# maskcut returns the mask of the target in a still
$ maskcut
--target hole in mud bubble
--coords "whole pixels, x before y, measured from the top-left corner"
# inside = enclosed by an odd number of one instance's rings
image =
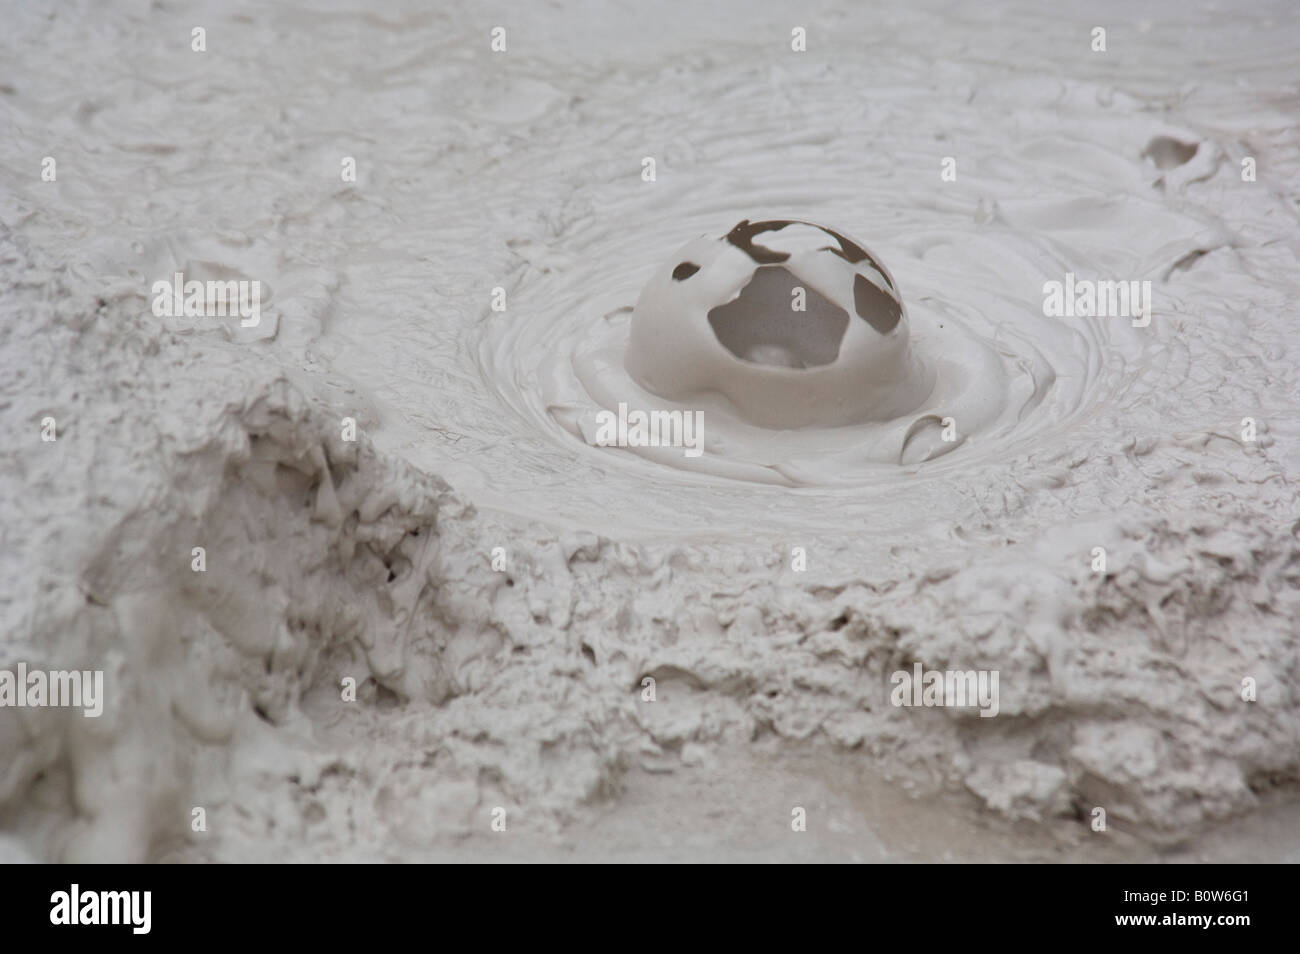
[[[1188,143],[1166,136],[1157,136],[1150,141],[1143,151],[1142,156],[1151,159],[1159,170],[1165,170],[1174,168],[1191,160],[1198,150],[1198,143]]]
[[[887,334],[893,330],[901,319],[901,307],[898,301],[859,273],[855,278],[854,289],[855,309],[860,317],[867,321],[879,334]]]
[[[712,309],[708,315],[709,322],[719,341],[738,358],[757,364],[798,369],[829,365],[836,360],[849,320],[849,314],[782,267],[766,266],[757,269],[736,300]],[[793,290],[797,287],[804,288],[806,311],[792,309]]]
[[[849,617],[847,611],[843,611],[836,618],[831,621],[830,625],[831,631],[838,631],[844,628],[849,623]]]
[[[673,269],[672,278],[676,281],[684,281],[699,271],[701,267],[691,262],[682,262]]]
[[[590,645],[586,643],[582,643],[582,654],[592,666],[597,666],[597,661],[596,654]]]

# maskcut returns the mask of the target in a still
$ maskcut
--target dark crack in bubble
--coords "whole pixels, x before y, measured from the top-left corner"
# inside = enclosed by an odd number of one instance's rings
[[[781,230],[791,225],[802,225],[817,229],[835,239],[839,248],[827,246],[823,248],[854,265],[864,262],[880,272],[885,282],[893,289],[893,282],[866,249],[839,232],[822,225],[805,220],[769,220],[752,223],[746,219],[737,224],[723,239],[745,252],[758,264],[777,264],[788,259],[788,254],[770,249],[754,243],[754,237],[764,232]]]
[[[901,310],[896,299],[881,289],[859,273],[854,279],[854,291],[855,309],[858,315],[880,334],[888,334],[896,327],[901,318]]]
[[[742,250],[757,264],[781,264],[790,258],[788,253],[776,251],[754,243],[753,239],[756,235],[769,231],[779,231],[794,222],[787,220],[774,220],[750,224],[749,220],[742,220],[724,237],[725,241]]]

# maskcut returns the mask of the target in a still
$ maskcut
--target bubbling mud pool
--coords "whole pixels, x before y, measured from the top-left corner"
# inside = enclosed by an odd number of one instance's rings
[[[69,18],[20,7],[5,38],[0,101],[15,117],[0,153],[11,176],[0,229],[6,424],[30,437],[47,415],[58,419],[58,442],[9,444],[0,482],[6,510],[3,661],[109,670],[103,721],[0,715],[0,814],[34,857],[143,858],[167,844],[185,858],[436,856],[505,805],[512,833],[589,832],[593,810],[646,853],[676,834],[703,854],[739,802],[689,795],[741,780],[756,800],[729,842],[788,852],[790,801],[842,765],[885,778],[891,792],[940,797],[909,829],[926,833],[960,807],[1078,845],[1096,805],[1112,819],[1115,851],[1184,837],[1294,792],[1300,740],[1294,695],[1300,610],[1300,393],[1296,358],[1298,129],[1293,6],[1276,2],[1226,14],[1171,3],[1148,23],[1103,0],[1076,17],[1037,4],[808,6],[808,51],[791,51],[788,4],[631,6],[599,15],[569,1],[512,14],[509,53],[492,54],[478,9],[405,4],[389,17],[336,0],[325,14],[262,4],[222,20],[203,56],[188,49],[191,12],[116,4]],[[910,370],[896,407],[871,402],[831,421],[788,407],[647,391],[627,360],[641,295],[694,235],[712,245],[740,221],[820,222],[869,246],[906,309]],[[267,293],[259,325],[151,314],[149,283],[180,271],[197,280],[256,280]],[[1000,672],[998,717],[890,705],[888,675],[913,667]],[[593,446],[596,418],[621,406],[702,411],[704,449]],[[1151,320],[1046,314],[1043,287],[1067,277],[1152,282]],[[748,340],[724,309],[715,310],[738,360],[799,374],[843,357],[821,342]],[[862,851],[901,826],[847,777]],[[673,781],[651,826],[637,821],[638,771]],[[840,849],[829,798],[808,813],[818,849]],[[1105,16],[1111,52],[1089,50],[1090,30]],[[916,857],[942,857],[950,841],[920,836]],[[788,293],[776,262],[754,291]],[[57,181],[33,174],[44,154],[59,157]],[[191,810],[209,808],[207,836],[189,832]],[[848,290],[822,295],[853,318]]]
[[[603,315],[595,325],[577,324],[557,332],[558,353],[570,373],[544,377],[551,386],[537,395],[538,402],[557,424],[591,442],[593,406],[610,412],[620,403],[639,408],[654,407],[690,415],[704,403],[707,434],[703,455],[697,458],[654,448],[653,461],[738,480],[806,487],[848,485],[887,481],[902,468],[915,475],[917,465],[969,444],[994,457],[1018,439],[1031,438],[1036,427],[1061,428],[1069,412],[1077,408],[1090,383],[1088,368],[1098,366],[1101,349],[1112,345],[1108,328],[1094,320],[1052,327],[1035,302],[999,300],[955,302],[939,288],[923,288],[909,335],[906,321],[888,327],[898,346],[879,356],[870,353],[882,346],[870,341],[861,345],[866,362],[832,353],[826,361],[840,377],[820,384],[806,379],[807,369],[764,372],[741,360],[711,359],[693,374],[693,400],[665,402],[641,385],[656,372],[665,379],[691,363],[691,349],[705,350],[708,344],[690,336],[690,324],[647,317],[639,346],[626,308]],[[744,384],[748,401],[779,424],[788,419],[848,416],[842,426],[797,426],[779,430],[749,423],[754,408],[740,409],[715,391],[735,387]],[[1056,414],[1035,422],[1033,413],[1057,388]],[[656,347],[659,369],[651,369],[636,350]],[[733,280],[716,304],[737,300],[741,292]],[[692,243],[669,259],[704,258]],[[772,291],[789,311],[789,294],[783,286]],[[706,338],[701,314],[691,315]],[[780,235],[768,243],[781,248]],[[627,372],[634,363],[642,373]],[[755,314],[739,316],[753,323]]]
[[[1068,437],[1076,419],[1086,417],[1091,402],[1105,404],[1108,390],[1142,373],[1134,364],[1146,346],[1131,322],[1120,318],[1046,318],[1036,275],[1053,275],[1078,258],[1063,244],[1005,229],[992,236],[973,222],[968,235],[940,235],[928,229],[886,230],[881,236],[905,297],[920,385],[902,412],[877,420],[828,427],[810,426],[778,429],[751,423],[730,401],[705,392],[686,400],[667,400],[641,386],[626,369],[639,270],[620,276],[609,263],[644,259],[675,262],[674,254],[647,255],[655,246],[648,237],[599,233],[570,247],[574,266],[529,277],[523,315],[492,316],[479,343],[483,378],[509,407],[562,452],[628,479],[677,488],[688,497],[704,488],[720,490],[767,484],[799,489],[804,495],[826,493],[836,506],[875,508],[877,496],[905,483],[949,480]],[[589,447],[600,411],[614,413],[621,403],[632,408],[703,413],[704,454],[687,456],[680,447]],[[786,497],[791,522],[806,521],[817,505]]]

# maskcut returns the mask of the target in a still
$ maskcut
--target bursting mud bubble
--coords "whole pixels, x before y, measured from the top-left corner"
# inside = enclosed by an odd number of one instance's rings
[[[312,14],[275,4],[209,23],[205,53],[188,46],[195,12],[109,2],[55,17],[15,4],[1,39],[0,409],[3,421],[0,667],[104,672],[102,716],[52,708],[0,708],[0,856],[59,860],[286,860],[544,856],[559,843],[575,857],[1059,858],[1297,857],[1300,413],[1296,9],[1278,2],[1221,13],[1168,2],[1145,23],[1124,4],[1090,4],[1085,16],[1001,1],[976,13],[946,6],[734,5],[725,16],[684,3],[600,15],[571,3],[512,13],[503,52],[472,5],[402,5],[383,16],[340,2]],[[808,339],[754,338],[710,295],[697,315],[720,351],[764,374],[812,374],[845,358],[848,334],[907,334],[910,361],[882,401],[826,421],[799,407],[644,388],[625,363],[643,289],[657,281],[683,295],[712,276],[711,259],[678,251],[694,237],[763,267],[756,303],[791,297],[797,269],[780,256],[804,228],[847,275],[877,262],[883,280],[817,292]],[[261,283],[259,316],[154,314],[151,287],[178,275],[203,283]],[[702,450],[591,437],[620,408],[702,413]],[[1150,282],[1149,309],[1098,314],[1104,282]],[[980,706],[933,706],[929,687],[961,688],[968,672]],[[808,811],[806,840],[789,828],[794,806]],[[1096,24],[1108,26],[1108,51],[1090,49]],[[1077,307],[1053,308],[1051,282]]]
[[[913,353],[903,303],[886,269],[860,247],[825,227],[783,220],[752,223],[746,220],[718,239],[698,238],[677,251],[669,260],[696,259],[703,263],[688,277],[678,278],[682,266],[661,269],[644,288],[633,312],[622,363],[635,383],[662,397],[685,402],[708,395],[720,395],[729,405],[723,417],[771,428],[821,427],[890,419],[915,411],[934,389],[934,369]],[[755,246],[753,236],[770,232],[769,245]],[[858,434],[860,445],[871,441],[871,434]],[[766,453],[779,456],[780,446],[771,446]]]

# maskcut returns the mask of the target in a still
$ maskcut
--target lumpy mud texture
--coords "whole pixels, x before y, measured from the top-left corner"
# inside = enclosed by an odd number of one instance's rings
[[[281,861],[542,858],[807,860],[1297,860],[1300,381],[1296,217],[1300,138],[1294,102],[1296,5],[1279,1],[1228,9],[1160,2],[1143,31],[1125,3],[1096,2],[1085,21],[1042,3],[813,5],[808,55],[782,48],[788,5],[737,2],[715,17],[668,1],[591,13],[566,2],[517,10],[506,55],[490,54],[473,5],[400,3],[382,16],[342,1],[311,17],[292,7],[250,5],[191,53],[192,9],[106,1],[66,15],[12,3],[0,35],[6,117],[0,236],[0,664],[105,670],[103,717],[52,709],[0,709],[0,859]],[[680,450],[656,458],[583,445],[563,423],[596,405],[583,386],[614,362],[639,287],[683,242],[744,217],[838,222],[872,246],[904,288],[916,346],[938,351],[960,330],[949,373],[1006,372],[1004,390],[987,390],[997,425],[936,461],[874,464],[857,436],[820,463],[825,436],[763,436],[780,450],[762,463],[788,483],[679,470]],[[149,287],[192,261],[275,288],[260,324],[153,317]],[[1042,285],[1067,273],[1154,282],[1152,323],[1043,317]],[[890,674],[913,667],[1000,672],[1000,714],[891,705]],[[1189,160],[1156,174],[1142,149],[1159,135],[1198,145]],[[1093,22],[1110,23],[1110,54],[1088,50]],[[642,182],[633,159],[660,155],[658,182]],[[1209,38],[1189,85],[1187,37]],[[484,288],[507,289],[509,312],[489,311]],[[940,158],[958,156],[959,180],[940,181]],[[807,809],[808,832],[790,832],[792,807]],[[357,181],[340,181],[341,156],[357,159]],[[39,178],[44,155],[58,157],[57,180]],[[58,441],[40,441],[43,418],[57,419]],[[207,832],[191,831],[193,807],[206,808]]]

